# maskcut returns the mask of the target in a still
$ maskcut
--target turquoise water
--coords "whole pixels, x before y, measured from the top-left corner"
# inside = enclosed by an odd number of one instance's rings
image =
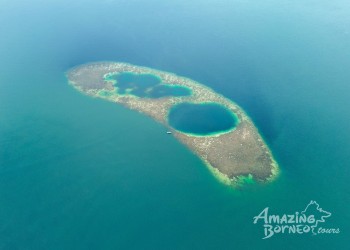
[[[168,116],[168,120],[170,125],[181,132],[203,136],[227,131],[231,130],[236,126],[238,122],[238,118],[228,110],[220,104],[214,103],[205,103],[201,104],[187,103],[181,103],[171,107]]]
[[[324,1],[260,1],[256,0],[232,1],[125,1],[11,1],[1,0],[0,6],[0,249],[345,249],[349,248],[350,172],[349,87],[350,71],[350,6],[346,0]],[[149,118],[112,103],[82,95],[68,85],[63,72],[79,64],[101,60],[116,60],[167,71],[191,78],[208,86],[239,104],[255,122],[281,167],[280,177],[273,183],[266,185],[250,185],[235,191],[219,183],[196,157],[171,136],[166,135],[164,128]],[[324,227],[340,227],[341,233],[337,235],[278,235],[263,241],[262,226],[253,224],[253,218],[268,206],[273,213],[292,213],[304,209],[310,200],[316,200],[323,209],[332,213]]]
[[[115,81],[114,85],[118,88],[117,90],[118,94],[123,94],[121,95],[129,94],[143,98],[157,98],[173,96],[187,96],[191,95],[191,90],[185,87],[179,86],[174,86],[162,84],[162,80],[158,77],[154,75],[150,74],[136,74],[129,72],[125,73],[122,73],[114,76],[110,76],[106,79]]]

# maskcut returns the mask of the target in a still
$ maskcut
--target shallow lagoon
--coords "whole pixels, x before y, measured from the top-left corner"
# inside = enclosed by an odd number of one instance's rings
[[[149,74],[137,74],[130,72],[127,72],[115,75],[107,77],[107,80],[111,80],[115,82],[114,84],[117,88],[117,92],[122,95],[129,94],[134,95],[138,97],[145,98],[157,98],[173,96],[187,96],[191,95],[191,90],[182,86],[163,84],[161,79],[155,75]]]

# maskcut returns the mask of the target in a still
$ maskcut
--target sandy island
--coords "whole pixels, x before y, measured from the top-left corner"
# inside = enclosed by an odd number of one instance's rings
[[[209,168],[216,177],[227,184],[235,184],[243,179],[253,179],[262,182],[274,179],[278,172],[278,166],[273,157],[271,152],[250,119],[238,105],[207,87],[190,79],[178,76],[174,74],[170,73],[124,63],[110,62],[99,62],[82,65],[74,68],[66,72],[70,84],[78,90],[90,96],[102,98],[120,104],[148,115],[168,128],[176,138],[194,152]],[[168,113],[171,107],[182,102],[197,103],[217,103],[225,107],[232,112],[238,117],[239,122],[235,129],[212,135],[206,136],[197,136],[180,132],[171,127],[168,122]],[[125,72],[129,72],[137,74],[152,74],[157,76],[162,80],[162,84],[187,87],[192,91],[192,95],[177,97],[173,96],[158,98],[142,98],[128,94],[120,95],[116,90],[115,81],[109,80],[112,75]]]

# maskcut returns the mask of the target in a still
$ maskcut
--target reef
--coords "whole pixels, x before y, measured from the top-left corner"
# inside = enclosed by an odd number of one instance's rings
[[[90,96],[101,98],[123,105],[131,109],[145,114],[164,125],[172,134],[176,138],[198,156],[218,178],[228,184],[233,184],[247,178],[263,182],[274,179],[278,172],[278,166],[270,150],[250,118],[237,104],[211,89],[193,80],[170,73],[149,68],[137,66],[125,63],[111,62],[98,62],[81,65],[73,68],[66,73],[69,83],[78,90]],[[169,124],[168,117],[171,108],[182,103],[200,104],[211,103],[222,105],[239,119],[237,125],[230,130],[204,136],[185,133],[175,129]],[[124,88],[123,91],[118,91],[118,76],[125,73],[132,73],[136,75],[153,75],[159,79],[156,88],[185,88],[190,91],[183,95],[158,95],[157,98],[132,94],[135,89]],[[153,89],[147,89],[149,93]]]

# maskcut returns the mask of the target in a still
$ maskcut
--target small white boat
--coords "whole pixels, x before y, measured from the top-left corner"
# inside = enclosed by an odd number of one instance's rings
[[[172,134],[172,132],[170,131],[165,132],[168,134]]]

